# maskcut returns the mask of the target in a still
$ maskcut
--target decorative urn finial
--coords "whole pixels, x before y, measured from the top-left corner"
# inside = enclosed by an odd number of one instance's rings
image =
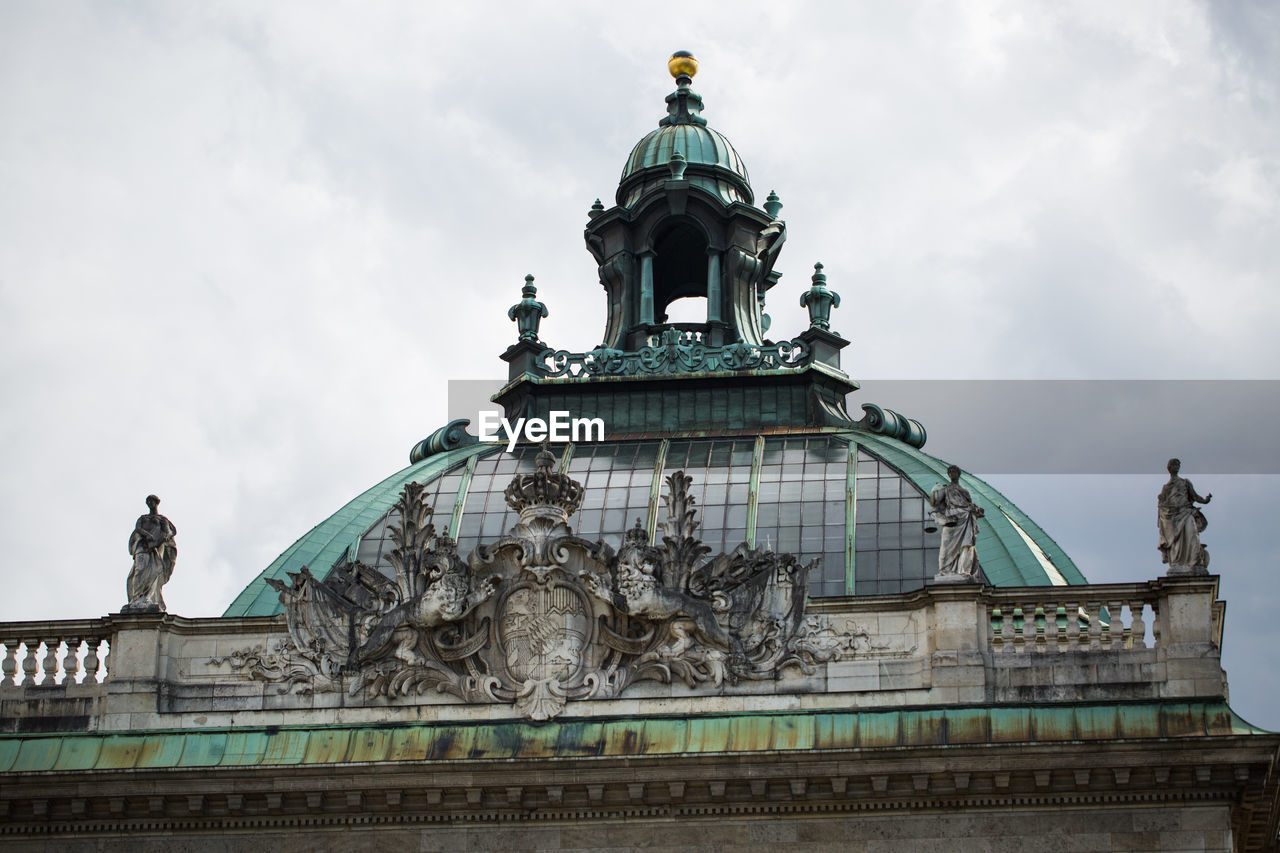
[[[605,208],[600,199],[598,197],[591,206],[588,215],[590,219],[594,219],[604,213]]]
[[[800,305],[807,308],[809,313],[811,328],[825,330],[830,330],[830,314],[832,307],[838,307],[840,303],[840,296],[826,288],[826,275],[822,272],[823,264],[819,261],[815,266],[811,288],[800,296]]]
[[[774,220],[778,221],[778,215],[783,207],[779,197],[775,191],[771,190],[763,206],[766,213]]]
[[[517,323],[520,341],[537,342],[540,320],[548,316],[549,312],[544,303],[536,300],[536,289],[533,284],[534,276],[530,274],[525,276],[525,283],[522,289],[522,300],[517,304],[511,307],[508,312],[509,318]]]
[[[686,158],[677,150],[673,152],[668,164],[672,180],[682,180],[687,166]]]

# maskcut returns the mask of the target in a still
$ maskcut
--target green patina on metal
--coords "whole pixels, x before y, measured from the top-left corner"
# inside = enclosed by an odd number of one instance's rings
[[[649,542],[654,544],[661,502],[661,494],[663,475],[670,442],[664,438],[659,444],[653,471],[653,478],[651,482],[646,527]]]
[[[794,370],[811,364],[813,355],[812,349],[804,340],[796,339],[766,346],[755,346],[739,342],[718,346],[702,345],[691,333],[668,327],[662,334],[663,343],[630,351],[601,348],[582,353],[548,349],[543,352],[540,377],[580,379],[609,376],[653,376],[722,373],[729,376],[745,373]]]
[[[567,473],[569,466],[574,454],[576,446],[572,441],[564,445],[560,455],[560,460],[556,469],[560,473]]]
[[[846,568],[846,594],[853,595],[855,590],[856,572],[856,498],[858,442],[852,439],[849,443],[846,483],[846,536],[845,540]]]
[[[746,540],[749,546],[754,548],[756,544],[756,534],[760,477],[765,445],[765,439],[764,435],[757,435],[754,443],[751,470],[749,474]]]
[[[574,417],[602,418],[609,434],[720,429],[795,427],[851,427],[853,422],[846,416],[826,416],[814,411],[811,391],[834,382],[816,364],[785,371],[745,371],[740,374],[687,373],[662,377],[595,376],[587,378],[525,378],[505,386],[494,398],[505,406],[515,406],[517,397],[523,400],[521,411],[528,416],[548,419],[553,411],[571,411]]]
[[[0,738],[0,774],[55,772],[286,765],[323,766],[396,762],[444,762],[596,757],[617,758],[654,756],[857,750],[958,745],[1266,736],[1274,734],[1243,721],[1224,703],[1152,703],[992,707],[774,712],[570,720],[539,724],[521,721],[345,725],[157,731],[116,734],[91,733],[14,735]]]
[[[448,535],[456,539],[460,525],[466,501],[475,472],[477,456],[473,455],[467,458],[465,467],[458,487],[453,510],[448,529]]]
[[[996,489],[978,478],[964,473],[961,482],[971,493],[975,502],[986,510],[986,516],[979,524],[977,547],[984,573],[994,586],[1031,586],[1050,585],[1051,581],[1036,556],[1006,517],[1014,519],[1040,548],[1067,582],[1072,585],[1088,583],[1075,564],[1048,534]],[[946,463],[898,440],[858,431],[856,439],[866,450],[883,459],[902,473],[927,495],[934,485],[947,481]]]
[[[224,616],[247,616],[274,615],[282,612],[277,595],[266,583],[267,578],[284,580],[289,572],[297,572],[304,566],[310,567],[323,576],[347,551],[352,543],[365,533],[393,504],[406,483],[430,481],[474,456],[494,451],[494,445],[477,444],[430,456],[400,471],[364,492],[299,539],[266,568],[242,591],[225,611]]]

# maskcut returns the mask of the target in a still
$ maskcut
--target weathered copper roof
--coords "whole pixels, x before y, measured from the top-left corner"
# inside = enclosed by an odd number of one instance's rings
[[[0,774],[200,767],[485,761],[509,759],[643,757],[826,750],[873,750],[903,747],[1228,737],[1271,734],[1242,720],[1224,703],[1109,704],[1035,707],[983,707],[722,714],[571,720],[539,724],[522,721],[422,723],[377,725],[286,726],[136,732],[12,735],[0,737]]]

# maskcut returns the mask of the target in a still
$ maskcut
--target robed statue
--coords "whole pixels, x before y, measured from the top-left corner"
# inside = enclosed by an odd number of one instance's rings
[[[977,519],[984,516],[984,510],[973,502],[969,491],[959,484],[961,469],[954,464],[946,469],[950,483],[936,485],[932,490],[929,498],[934,521],[941,534],[938,571],[934,582],[943,583],[969,582],[975,579],[979,566],[975,542],[978,531]]]
[[[1171,478],[1162,488],[1158,498],[1158,547],[1162,555],[1162,561],[1170,566],[1170,574],[1192,573],[1205,575],[1209,561],[1207,549],[1200,543],[1199,534],[1207,528],[1207,520],[1195,503],[1209,504],[1211,493],[1202,497],[1196,493],[1190,481],[1179,476],[1180,459],[1169,459],[1167,467]]]
[[[159,498],[153,494],[146,498],[149,513],[139,517],[129,540],[129,550],[133,558],[133,565],[127,579],[128,602],[121,612],[162,612],[166,609],[161,593],[162,586],[171,578],[176,560],[175,526],[164,516],[158,513]]]

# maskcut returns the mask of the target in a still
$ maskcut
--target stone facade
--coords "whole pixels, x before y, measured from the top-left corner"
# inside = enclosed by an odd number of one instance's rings
[[[289,640],[284,618],[200,619],[141,613],[76,623],[23,623],[0,626],[5,680],[0,693],[0,836],[18,849],[112,849],[112,837],[141,850],[182,841],[197,849],[234,850],[261,843],[239,833],[270,834],[286,846],[355,849],[403,842],[407,849],[738,849],[764,845],[798,849],[909,850],[942,838],[957,850],[993,849],[1008,842],[1053,850],[1274,850],[1280,737],[1257,730],[1231,713],[1218,657],[1223,611],[1214,577],[1179,577],[1138,584],[1000,589],[970,585],[937,587],[902,595],[819,602],[806,617],[805,632],[829,659],[770,679],[719,685],[641,682],[616,699],[570,702],[558,718],[541,723],[521,718],[510,705],[469,703],[440,692],[391,697],[316,690],[271,675],[269,655]]]

